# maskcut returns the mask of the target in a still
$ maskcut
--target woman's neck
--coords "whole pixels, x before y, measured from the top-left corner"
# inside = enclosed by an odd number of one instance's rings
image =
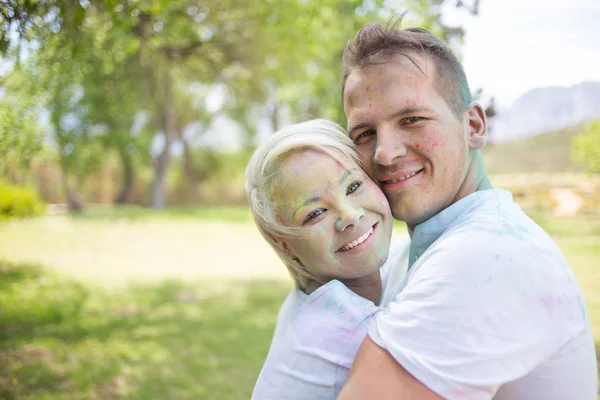
[[[350,279],[340,279],[341,282],[345,284],[348,288],[358,295],[371,301],[376,305],[379,305],[382,293],[382,283],[379,269],[371,274],[365,277]]]
[[[358,295],[373,302],[375,305],[379,305],[382,293],[382,283],[379,269],[370,275],[361,278],[345,279],[337,279]],[[302,290],[307,294],[310,294],[329,281],[328,280],[321,283],[314,281],[310,281],[307,287]]]

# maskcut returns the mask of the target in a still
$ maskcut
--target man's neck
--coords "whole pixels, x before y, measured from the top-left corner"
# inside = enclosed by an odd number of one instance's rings
[[[454,198],[446,207],[448,207],[463,198],[471,194],[481,190],[485,190],[493,188],[486,171],[480,152],[475,152],[473,159],[468,169],[462,184]],[[416,225],[411,225],[407,224],[408,232],[411,238]],[[438,212],[444,211],[442,209]]]

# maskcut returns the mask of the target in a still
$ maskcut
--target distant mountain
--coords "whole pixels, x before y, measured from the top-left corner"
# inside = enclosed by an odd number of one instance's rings
[[[600,117],[600,82],[585,82],[569,87],[558,87],[536,88],[527,92],[517,99],[510,108],[498,109],[497,116],[490,121],[490,140],[494,142],[501,142],[523,138],[546,132],[559,130],[589,121]]]

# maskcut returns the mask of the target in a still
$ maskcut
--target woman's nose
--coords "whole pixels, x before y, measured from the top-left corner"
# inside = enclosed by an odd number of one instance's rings
[[[351,206],[347,206],[341,210],[339,217],[337,219],[335,224],[338,231],[343,231],[350,226],[358,226],[360,219],[365,215],[364,211],[361,207]]]

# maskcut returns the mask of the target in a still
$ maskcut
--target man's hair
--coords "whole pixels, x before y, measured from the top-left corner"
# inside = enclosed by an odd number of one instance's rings
[[[316,151],[326,154],[342,163],[354,162],[361,167],[359,156],[352,141],[341,127],[335,123],[324,119],[315,119],[288,127],[275,133],[255,151],[246,169],[246,190],[252,214],[259,231],[279,256],[288,269],[298,288],[305,289],[311,281],[316,281],[315,277],[296,260],[294,255],[278,244],[276,239],[283,239],[287,237],[299,237],[302,233],[303,228],[287,226],[282,223],[276,212],[275,207],[279,204],[276,193],[281,176],[281,167],[288,158],[303,151],[310,150]]]
[[[380,63],[382,57],[399,54],[410,60],[419,70],[423,72],[418,60],[411,56],[412,51],[430,56],[435,62],[435,68],[436,74],[434,84],[437,91],[444,99],[456,117],[461,118],[464,110],[471,102],[471,95],[464,69],[451,50],[444,42],[425,29],[419,28],[400,29],[400,25],[406,12],[398,16],[392,17],[384,29],[379,23],[370,23],[362,27],[354,38],[349,41],[344,51],[343,60],[342,95],[343,96],[347,79],[353,70]]]

